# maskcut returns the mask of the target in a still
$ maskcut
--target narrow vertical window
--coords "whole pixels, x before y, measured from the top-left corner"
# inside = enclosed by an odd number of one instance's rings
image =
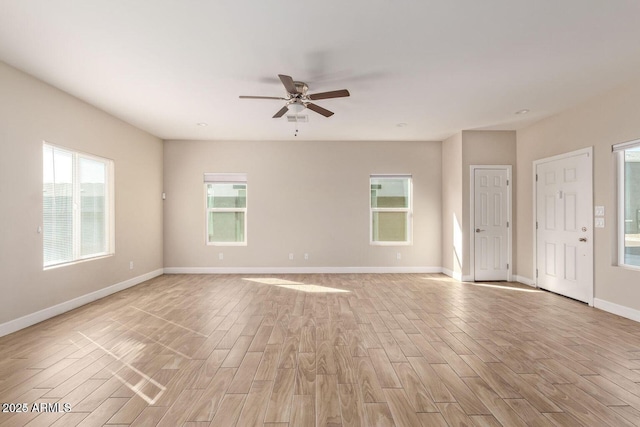
[[[204,177],[205,181],[206,203],[206,243],[213,245],[247,245],[247,183],[245,174],[226,174],[206,173]]]
[[[371,193],[370,204],[370,238],[371,244],[411,244],[412,222],[412,178],[408,175],[371,175],[370,180],[370,189]]]
[[[113,199],[112,194],[113,164],[111,160],[69,150],[44,143],[43,148],[43,266],[48,267],[111,254],[113,253]]]
[[[640,140],[614,146],[614,151],[617,157],[618,173],[618,236],[619,246],[618,254],[619,264],[635,267],[640,267]]]

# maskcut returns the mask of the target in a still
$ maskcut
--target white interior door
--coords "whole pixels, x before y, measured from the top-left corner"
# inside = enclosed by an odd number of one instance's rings
[[[591,149],[570,153],[565,156],[547,161],[543,160],[536,163],[536,264],[537,285],[541,288],[592,304],[593,300],[593,240],[591,212],[593,211],[592,186],[592,170]]]
[[[509,270],[509,246],[508,231],[509,223],[509,194],[508,187],[509,173],[507,168],[493,169],[486,169],[474,169],[474,226],[473,230],[474,242],[474,281],[489,281],[508,280]]]

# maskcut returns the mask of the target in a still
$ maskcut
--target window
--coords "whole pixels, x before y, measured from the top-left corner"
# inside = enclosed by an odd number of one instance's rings
[[[371,244],[411,244],[412,204],[412,178],[408,175],[387,176],[383,175],[371,175],[370,180],[371,197],[370,202],[370,228]]]
[[[206,244],[219,245],[246,245],[247,240],[246,225],[247,203],[247,186],[245,174],[220,174],[206,173],[204,177],[206,194]]]
[[[618,204],[619,230],[618,234],[619,248],[618,254],[619,264],[636,267],[640,267],[640,140],[616,145],[613,149],[617,156],[618,170]]]
[[[44,143],[43,148],[43,266],[47,267],[112,254],[113,250],[113,165],[113,161],[72,151]]]

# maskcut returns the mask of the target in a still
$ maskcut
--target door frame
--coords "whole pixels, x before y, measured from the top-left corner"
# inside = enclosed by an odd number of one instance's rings
[[[593,227],[594,192],[593,177],[593,147],[591,146],[585,148],[544,158],[533,161],[532,175],[533,189],[533,214],[532,219],[533,241],[533,282],[536,288],[540,288],[538,284],[537,263],[537,213],[537,182],[536,177],[538,165],[549,162],[578,156],[586,154],[590,160],[591,190],[588,196],[590,200],[591,212],[590,218],[592,254],[591,260],[592,278],[592,284],[589,297],[587,302],[589,306],[594,306],[595,284],[595,248],[594,241],[595,235]]]
[[[509,224],[507,232],[507,260],[508,264],[507,281],[512,281],[512,274],[513,262],[512,257],[513,253],[512,244],[512,233],[513,227],[512,208],[513,188],[512,165],[470,165],[470,192],[469,231],[470,275],[471,281],[475,281],[475,190],[475,170],[491,169],[506,170],[508,182],[507,201],[507,206],[508,216],[507,220]]]

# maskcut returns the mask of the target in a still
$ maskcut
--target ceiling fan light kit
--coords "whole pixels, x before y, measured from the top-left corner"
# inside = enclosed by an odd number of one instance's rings
[[[279,77],[287,92],[287,97],[247,96],[240,96],[241,99],[269,99],[282,100],[286,101],[285,105],[277,112],[274,114],[273,118],[280,118],[291,109],[296,114],[306,108],[326,117],[333,116],[333,112],[310,102],[318,100],[351,96],[349,91],[345,89],[331,91],[312,94],[307,94],[308,86],[305,82],[294,81],[291,76],[283,75],[280,74]]]

